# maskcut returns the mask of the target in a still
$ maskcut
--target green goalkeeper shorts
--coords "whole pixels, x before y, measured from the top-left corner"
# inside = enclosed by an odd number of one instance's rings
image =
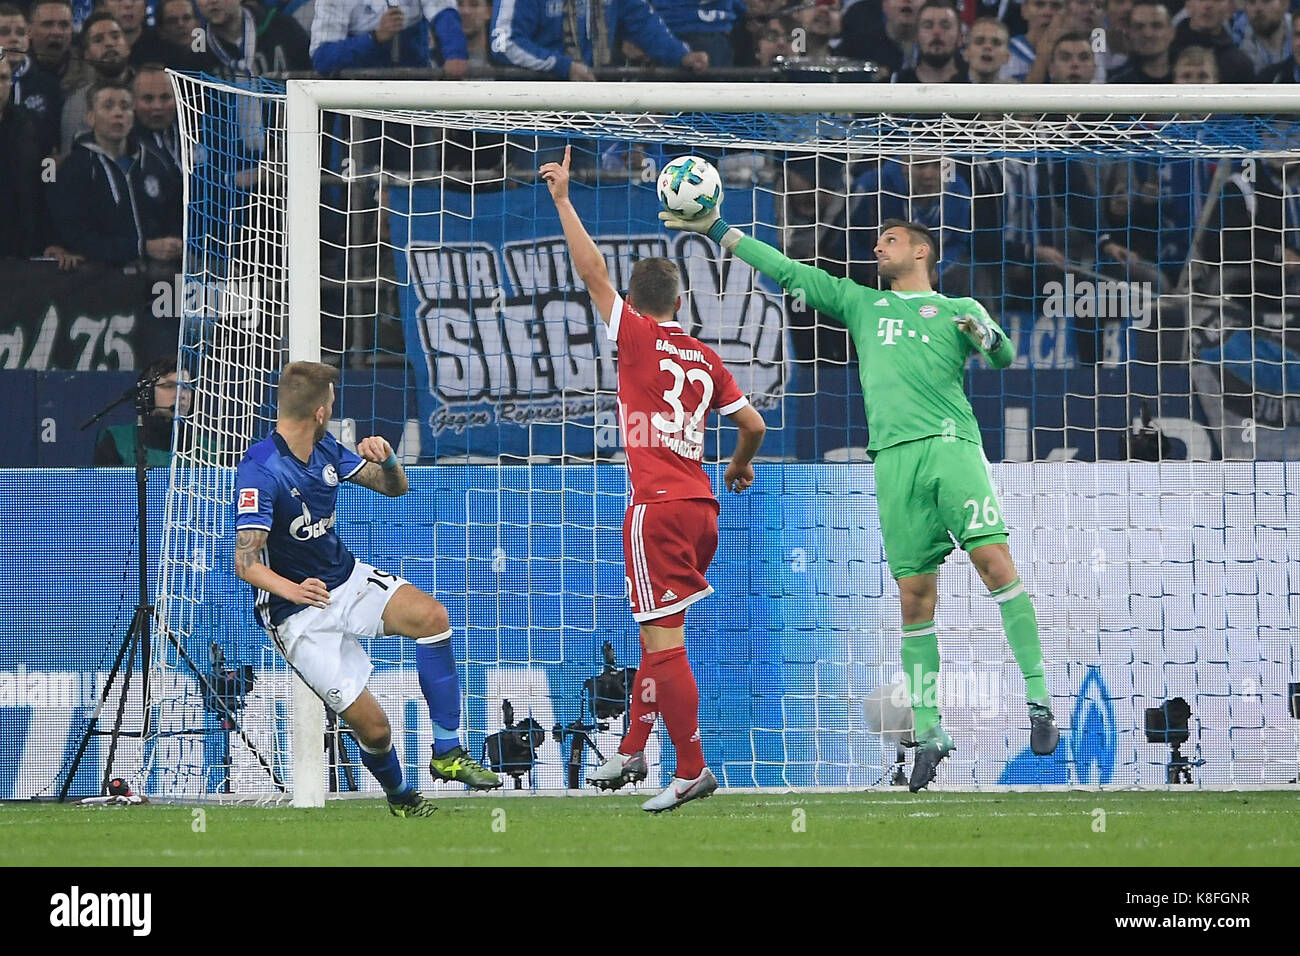
[[[957,544],[967,551],[986,544],[1007,542],[1008,537],[990,468],[981,446],[965,440],[946,440],[937,436],[902,443],[877,451],[874,461],[875,484],[884,546],[892,575],[896,578],[934,573]]]

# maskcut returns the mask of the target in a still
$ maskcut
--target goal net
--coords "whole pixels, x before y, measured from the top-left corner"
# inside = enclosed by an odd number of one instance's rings
[[[753,489],[723,498],[713,597],[691,609],[687,626],[707,761],[727,787],[890,785],[904,734],[890,722],[902,685],[898,596],[882,550],[856,356],[843,328],[698,236],[665,232],[657,221],[656,170],[681,153],[708,156],[724,175],[726,219],[798,260],[876,286],[873,246],[884,219],[920,220],[939,236],[938,289],[979,299],[1014,341],[1017,361],[1004,372],[973,363],[966,376],[1020,573],[1035,601],[1061,746],[1052,758],[1030,754],[1023,684],[994,603],[960,550],[940,570],[937,622],[943,665],[934,693],[958,748],[940,772],[939,785],[1278,785],[1296,777],[1295,642],[1300,554],[1295,507],[1300,350],[1291,318],[1300,284],[1299,100],[1288,90],[1225,94],[1223,88],[1108,89],[1104,116],[1089,92],[1068,88],[561,85],[312,82],[250,87],[176,76],[187,171],[186,277],[197,291],[185,320],[180,362],[194,382],[193,418],[171,473],[159,594],[144,789],[177,796],[378,791],[346,735],[325,735],[320,709],[294,716],[293,678],[252,618],[249,592],[233,575],[234,463],[274,426],[276,371],[291,358],[320,358],[342,370],[333,431],[347,446],[372,433],[388,438],[411,472],[411,494],[393,501],[344,486],[336,528],[356,555],[433,593],[449,607],[465,699],[463,733],[471,753],[510,760],[524,789],[574,787],[618,742],[626,717],[599,674],[638,663],[638,634],[627,607],[620,532],[628,491],[615,407],[616,355],[571,265],[539,165],[573,147],[575,203],[621,290],[638,257],[669,256],[684,276],[682,324],[718,351],[769,425]],[[373,689],[389,716],[405,770],[427,791],[430,732],[409,640],[373,640]],[[718,481],[736,437],[725,423],[708,431],[706,469]],[[672,772],[671,743],[652,735],[650,787]],[[683,91],[707,113],[671,109]]]

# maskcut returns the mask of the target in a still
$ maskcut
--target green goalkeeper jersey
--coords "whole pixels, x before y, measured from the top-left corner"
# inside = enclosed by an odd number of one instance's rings
[[[804,300],[807,306],[844,323],[855,343],[870,437],[869,454],[903,442],[935,436],[949,436],[982,445],[977,423],[964,389],[964,370],[971,353],[979,350],[998,369],[1011,364],[1015,349],[978,302],[970,298],[950,298],[934,292],[891,292],[865,287],[847,278],[837,278],[820,269],[795,262],[760,240],[745,236],[734,248],[734,253],[757,270],[777,281],[788,293]],[[998,329],[1002,344],[992,353],[983,353],[958,327],[953,318],[970,314]]]

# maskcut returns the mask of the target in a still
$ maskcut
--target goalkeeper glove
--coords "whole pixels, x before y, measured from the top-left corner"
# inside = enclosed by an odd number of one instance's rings
[[[732,249],[744,235],[720,217],[720,213],[716,208],[696,219],[682,219],[673,212],[665,210],[660,212],[658,217],[667,228],[687,231],[705,235],[727,249]]]
[[[1001,343],[1001,336],[995,327],[978,316],[971,314],[954,316],[953,320],[973,345],[987,353],[991,353],[997,350]]]

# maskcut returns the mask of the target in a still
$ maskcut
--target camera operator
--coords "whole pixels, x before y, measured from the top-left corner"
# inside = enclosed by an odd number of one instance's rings
[[[165,467],[170,464],[173,422],[178,417],[184,421],[189,412],[191,396],[190,391],[178,374],[175,356],[156,359],[139,375],[137,388],[146,387],[151,380],[149,410],[145,417],[142,437],[144,442],[146,467]],[[134,420],[129,424],[111,426],[101,430],[96,443],[93,462],[95,466],[130,466],[135,464],[136,426]]]

